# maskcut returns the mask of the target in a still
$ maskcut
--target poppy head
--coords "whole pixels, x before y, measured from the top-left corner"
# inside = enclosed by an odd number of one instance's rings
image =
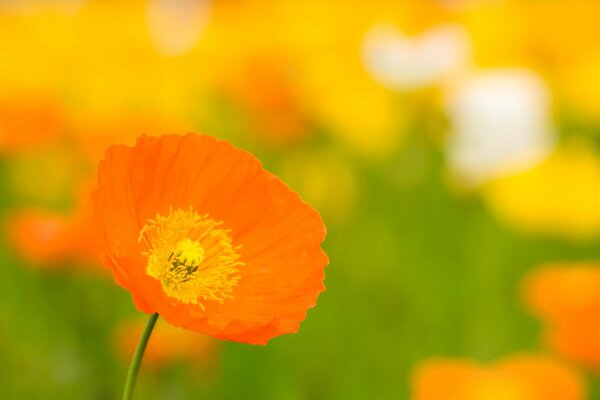
[[[134,147],[118,145],[109,148],[99,166],[98,185],[94,198],[101,243],[105,253],[105,264],[111,268],[116,282],[130,292],[138,310],[147,313],[158,313],[170,324],[223,339],[255,344],[264,344],[277,335],[296,332],[308,309],[315,305],[319,293],[323,291],[324,268],[329,260],[319,246],[325,237],[326,229],[318,213],[276,177],[263,169],[261,163],[249,153],[236,149],[228,143],[208,136],[189,133],[184,136],[140,137]]]

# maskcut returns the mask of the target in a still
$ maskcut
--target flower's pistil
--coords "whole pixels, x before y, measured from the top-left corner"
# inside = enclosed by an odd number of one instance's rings
[[[149,250],[144,254],[148,256],[147,275],[159,280],[166,295],[186,304],[197,304],[204,310],[207,300],[222,303],[226,299],[232,297],[231,293],[239,280],[238,268],[244,264],[239,260],[238,247],[234,246],[228,230],[218,228],[222,224],[206,215],[201,215],[191,210],[185,211],[178,209],[165,216],[158,214],[147,222],[140,232],[139,241],[145,243]]]

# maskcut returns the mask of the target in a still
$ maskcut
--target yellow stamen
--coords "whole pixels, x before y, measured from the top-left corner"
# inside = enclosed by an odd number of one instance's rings
[[[221,303],[228,298],[232,298],[233,289],[241,277],[235,275],[243,262],[239,261],[238,247],[234,246],[228,230],[219,228],[222,223],[210,218],[207,214],[201,215],[191,209],[187,211],[179,210],[171,210],[167,216],[157,214],[155,218],[149,220],[140,232],[139,241],[148,245],[149,251],[144,254],[148,256],[147,274],[160,281],[165,294],[186,304],[198,304],[203,310],[205,302],[214,301]]]

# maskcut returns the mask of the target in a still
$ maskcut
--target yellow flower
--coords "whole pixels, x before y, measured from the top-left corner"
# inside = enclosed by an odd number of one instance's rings
[[[182,117],[188,112],[191,104],[197,104],[201,97],[202,77],[197,71],[200,60],[192,50],[180,56],[167,58],[158,53],[150,35],[146,14],[146,1],[121,2],[92,1],[75,14],[37,12],[28,14],[0,13],[0,46],[5,56],[0,64],[0,87],[4,90],[43,90],[50,93],[59,93],[66,104],[78,113],[103,118],[113,118],[126,110],[159,110],[174,117]]]
[[[574,239],[584,239],[593,237],[600,233],[600,159],[592,149],[582,144],[572,144],[556,151],[547,159],[529,170],[499,179],[490,183],[484,187],[484,198],[498,215],[512,225],[530,232],[545,232]]]
[[[360,184],[350,162],[330,152],[320,152],[314,153],[300,152],[288,155],[283,161],[281,172],[282,178],[301,194],[304,199],[321,211],[326,221],[337,222],[343,221],[351,216],[358,200]]]

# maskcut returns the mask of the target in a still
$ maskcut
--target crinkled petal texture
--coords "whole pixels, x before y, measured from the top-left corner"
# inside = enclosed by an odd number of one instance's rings
[[[168,323],[223,339],[264,345],[269,339],[282,334],[296,332],[308,309],[315,305],[319,293],[323,291],[324,269],[329,260],[319,246],[325,237],[326,229],[318,213],[276,177],[263,169],[261,163],[249,153],[236,149],[226,142],[207,136],[190,133],[184,136],[169,135],[156,138],[141,136],[133,148],[121,145],[110,147],[99,167],[98,186],[94,199],[101,240],[105,249],[106,260],[118,284],[129,290],[138,309],[146,313],[159,313]],[[165,294],[159,281],[146,273],[148,247],[137,239],[143,226],[157,214],[166,215],[173,209],[187,210],[191,207],[196,212],[209,215],[212,219],[223,222],[222,227],[228,230],[242,262],[238,272],[240,278],[230,297],[221,302],[205,301],[204,308],[194,304],[184,304]]]

